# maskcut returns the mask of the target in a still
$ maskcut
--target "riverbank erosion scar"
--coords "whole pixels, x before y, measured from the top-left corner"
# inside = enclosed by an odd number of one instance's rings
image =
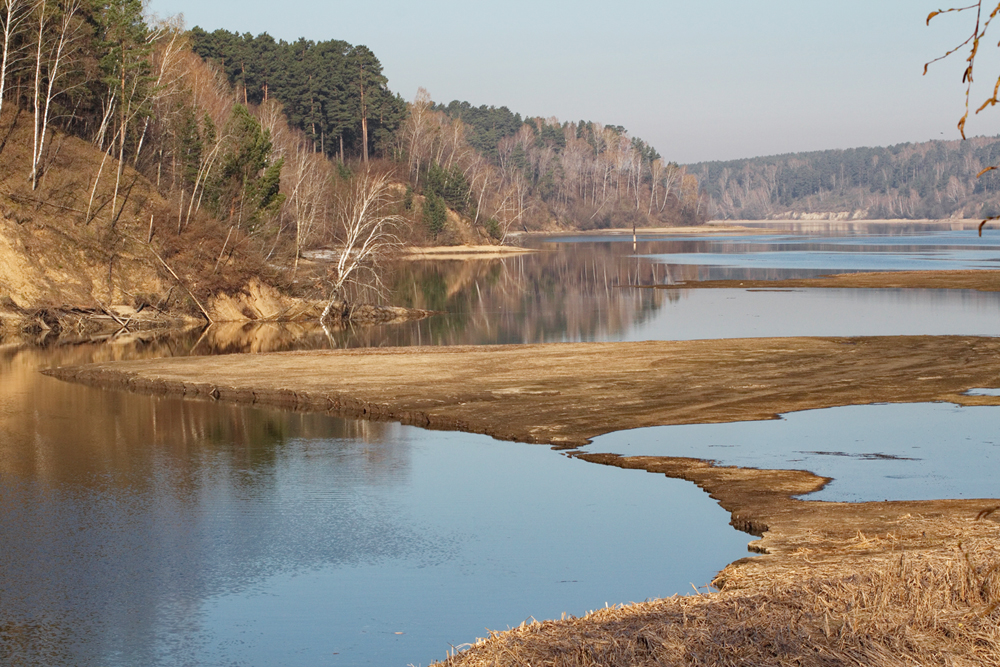
[[[702,341],[389,348],[160,359],[53,369],[47,373],[60,378],[108,388],[209,398],[396,421],[425,427],[483,433],[502,439],[574,447],[607,432],[657,425],[729,422],[775,418],[783,412],[877,402],[948,401],[964,405],[1000,405],[1000,397],[963,395],[970,388],[1000,386],[1000,338],[952,336],[899,337],[734,339]]]

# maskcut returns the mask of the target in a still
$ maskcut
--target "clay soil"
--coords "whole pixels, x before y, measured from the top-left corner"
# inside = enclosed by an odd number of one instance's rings
[[[646,426],[768,419],[790,411],[866,403],[948,401],[962,405],[1000,405],[1000,397],[965,396],[971,388],[1000,386],[1000,338],[915,336],[911,337],[808,338],[351,350],[149,360],[54,369],[56,377],[104,387],[287,407],[489,434],[499,438],[574,448],[610,431]],[[990,499],[898,502],[832,503],[796,499],[829,481],[806,471],[741,469],[693,459],[621,456],[576,450],[569,454],[593,462],[686,479],[700,486],[731,513],[733,526],[759,537],[750,547],[761,555],[732,563],[715,579],[719,593],[603,610],[585,618],[535,624],[493,635],[447,662],[456,665],[796,664],[801,665],[915,664],[1000,664],[1000,548],[999,501]]]

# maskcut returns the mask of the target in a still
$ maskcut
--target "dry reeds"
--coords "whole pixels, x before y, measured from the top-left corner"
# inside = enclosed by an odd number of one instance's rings
[[[782,571],[776,579],[747,590],[665,599],[598,610],[582,618],[535,623],[488,636],[442,663],[446,667],[475,667],[517,665],[582,667],[660,665],[762,666],[903,665],[1000,665],[1000,577],[995,540],[979,540],[975,544],[946,551],[887,554],[876,559],[841,561],[832,573],[828,563],[821,576],[808,576],[809,567]]]

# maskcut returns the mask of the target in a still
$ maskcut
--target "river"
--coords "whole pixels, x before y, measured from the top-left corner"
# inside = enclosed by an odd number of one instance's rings
[[[41,346],[0,346],[0,663],[15,665],[425,665],[460,644],[530,619],[583,613],[596,607],[692,591],[745,552],[750,537],[728,527],[728,514],[692,484],[651,474],[588,464],[542,447],[390,424],[90,389],[43,377],[38,369],[97,360],[331,347],[712,338],[755,336],[943,333],[996,335],[1000,321],[1000,294],[922,290],[684,290],[682,282],[695,279],[803,277],[838,271],[896,268],[989,268],[1000,258],[999,244],[950,227],[837,227],[789,228],[768,236],[644,236],[633,251],[631,238],[578,235],[530,241],[541,252],[503,259],[407,263],[393,274],[394,302],[443,312],[420,322],[336,331],[330,338],[318,327],[231,326],[180,335],[123,336],[109,344],[45,341]],[[958,492],[944,478],[959,479],[993,454],[996,439],[950,406],[896,406],[914,411],[904,415],[823,417],[824,411],[794,415],[781,422],[679,428],[693,430],[604,435],[589,450],[700,456],[745,465],[806,468],[837,478],[825,491],[833,499],[867,499],[865,490],[892,478],[895,495],[931,498]],[[941,433],[976,442],[941,471]],[[793,425],[779,439],[760,429]],[[823,434],[822,441],[801,443],[808,434]],[[652,284],[678,285],[678,289],[645,289]],[[900,421],[921,425],[900,432]]]

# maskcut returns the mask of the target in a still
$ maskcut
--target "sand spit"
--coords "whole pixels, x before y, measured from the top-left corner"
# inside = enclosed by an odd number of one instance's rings
[[[165,359],[92,365],[51,371],[56,377],[107,387],[238,401],[396,421],[433,428],[484,433],[501,439],[575,447],[610,431],[657,425],[729,422],[775,418],[779,414],[799,410],[880,402],[950,401],[962,405],[1000,405],[1000,397],[962,395],[970,388],[1000,386],[1000,339],[956,336],[734,339],[697,341],[392,348]]]
[[[1000,499],[835,503],[794,499],[829,481],[805,471],[759,470],[717,466],[697,459],[621,456],[575,451],[571,455],[600,464],[636,469],[693,481],[731,512],[733,526],[760,537],[750,547],[762,555],[732,563],[715,579],[722,592],[601,610],[584,618],[531,624],[488,637],[447,661],[447,665],[914,665],[1000,665]],[[279,406],[489,434],[501,438],[573,448],[604,432],[643,426],[767,419],[789,411],[863,403],[949,401],[964,405],[1000,405],[1000,397],[964,396],[970,388],[1000,386],[1000,339],[953,336],[745,339],[704,341],[380,349],[178,358],[98,364],[49,370],[56,377],[109,388]]]
[[[496,245],[459,245],[455,246],[409,247],[400,257],[405,260],[478,260],[536,253],[538,250],[516,246]]]
[[[938,270],[932,271],[904,271],[851,273],[801,279],[767,280],[723,280],[690,282],[673,285],[656,285],[656,289],[709,289],[732,288],[757,289],[838,288],[875,289],[960,289],[992,292],[1000,290],[1000,271],[990,270]]]

